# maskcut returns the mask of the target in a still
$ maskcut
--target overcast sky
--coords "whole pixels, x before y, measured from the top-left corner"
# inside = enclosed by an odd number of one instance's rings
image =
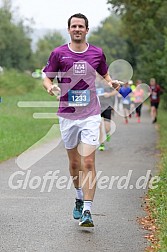
[[[67,28],[67,19],[72,15],[79,12],[87,16],[89,20],[89,27],[97,27],[103,19],[104,20],[109,14],[108,7],[111,7],[106,4],[107,0],[81,0],[83,1],[77,0],[39,0],[12,0],[12,7],[19,7],[19,16],[26,18],[33,18],[35,22],[35,27],[40,28],[62,29]]]

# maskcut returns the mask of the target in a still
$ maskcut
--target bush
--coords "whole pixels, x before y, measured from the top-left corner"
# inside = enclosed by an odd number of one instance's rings
[[[166,89],[161,98],[161,107],[166,110],[167,110],[167,92]]]

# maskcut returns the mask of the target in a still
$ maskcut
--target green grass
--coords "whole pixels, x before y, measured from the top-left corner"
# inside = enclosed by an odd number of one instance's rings
[[[159,228],[159,230],[157,234],[159,240],[160,248],[156,251],[161,252],[166,252],[167,250],[167,111],[165,110],[159,109],[158,119],[159,129],[159,135],[160,137],[158,147],[161,151],[160,170],[159,174],[161,179],[158,185],[157,189],[151,190],[149,192],[149,196],[151,200],[151,205],[153,210],[152,213],[153,216],[156,220],[156,222]]]
[[[3,74],[0,74],[0,96],[9,95],[13,96],[15,94],[19,94],[21,95],[31,91],[34,87],[36,84],[36,80],[31,77],[31,74],[26,74],[13,69],[11,70],[5,70]]]
[[[33,119],[33,112],[52,112],[52,113],[56,112],[56,108],[22,108],[17,106],[18,101],[55,101],[57,98],[49,96],[42,86],[42,81],[38,80],[34,80],[31,76],[28,76],[24,74],[17,74],[21,76],[19,77],[19,79],[17,75],[15,82],[12,81],[13,85],[10,90],[9,85],[5,86],[0,85],[0,96],[2,97],[2,101],[0,105],[0,161],[3,161],[18,155],[24,151],[38,141],[47,134],[52,125],[57,123],[57,119]],[[53,138],[59,135],[59,130],[57,130]],[[7,83],[8,82],[3,75],[4,82]],[[10,73],[7,78],[8,79],[9,75],[15,76],[12,71],[12,74]],[[0,76],[0,84],[2,84],[2,79]],[[25,85],[29,87],[21,87]],[[13,88],[17,85],[17,89]]]

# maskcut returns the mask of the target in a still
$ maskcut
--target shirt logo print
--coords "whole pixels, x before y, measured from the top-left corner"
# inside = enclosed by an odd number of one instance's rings
[[[87,73],[87,67],[86,62],[74,62],[73,65],[73,74],[76,75],[86,75]]]

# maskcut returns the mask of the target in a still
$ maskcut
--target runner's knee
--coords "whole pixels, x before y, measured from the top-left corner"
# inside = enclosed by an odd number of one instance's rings
[[[70,168],[75,170],[76,168],[77,170],[79,166],[80,168],[80,162],[77,160],[74,160],[70,161]]]
[[[90,171],[94,169],[94,158],[88,157],[87,156],[84,160],[84,168]]]

